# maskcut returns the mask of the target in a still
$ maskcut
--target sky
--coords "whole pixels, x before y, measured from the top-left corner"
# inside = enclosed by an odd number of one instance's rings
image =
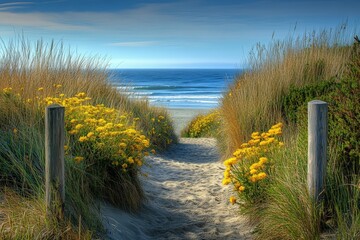
[[[0,37],[4,42],[16,35],[22,34],[30,40],[61,41],[67,46],[79,53],[85,55],[98,55],[108,59],[111,68],[244,68],[250,50],[258,42],[265,44],[274,37],[280,39],[284,38],[295,31],[301,34],[306,31],[325,29],[333,29],[346,22],[348,27],[355,29],[360,22],[360,0],[343,0],[339,1],[329,0],[275,0],[271,1],[257,0],[232,1],[228,0],[180,0],[174,1],[156,0],[64,0],[4,1],[0,0]]]

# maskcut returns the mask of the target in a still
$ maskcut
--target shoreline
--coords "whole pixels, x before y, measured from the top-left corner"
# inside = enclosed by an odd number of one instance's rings
[[[183,108],[166,108],[166,109],[170,116],[172,120],[174,125],[174,129],[177,136],[180,136],[180,133],[193,118],[198,115],[208,113],[208,112],[214,110],[212,109],[203,109]]]

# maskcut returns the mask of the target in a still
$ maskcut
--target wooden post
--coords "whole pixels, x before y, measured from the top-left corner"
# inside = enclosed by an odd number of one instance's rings
[[[308,176],[307,174],[308,190],[310,195],[317,203],[320,199],[319,196],[323,189],[323,185],[325,177],[326,170],[327,154],[327,128],[328,122],[327,118],[328,108],[327,103],[319,100],[316,100],[308,102]]]
[[[64,116],[65,108],[56,104],[46,107],[45,112],[45,168],[46,208],[46,212],[48,216],[56,217],[57,220],[64,220],[65,187],[64,170],[64,137],[65,133],[64,122]]]

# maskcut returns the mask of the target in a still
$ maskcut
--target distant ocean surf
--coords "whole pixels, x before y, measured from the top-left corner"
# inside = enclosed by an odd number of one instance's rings
[[[229,84],[233,82],[235,76],[241,72],[241,70],[235,69],[113,69],[110,73],[110,81],[119,91],[128,93],[132,98],[147,97],[151,105],[165,107],[174,109],[179,108],[204,109],[209,109],[217,107],[221,96],[223,92]]]

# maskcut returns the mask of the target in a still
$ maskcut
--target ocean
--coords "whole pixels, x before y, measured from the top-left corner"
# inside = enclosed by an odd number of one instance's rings
[[[110,73],[110,80],[113,86],[122,92],[126,92],[130,97],[135,98],[146,97],[152,105],[164,107],[172,109],[208,109],[215,108],[219,105],[219,100],[229,84],[233,82],[235,76],[242,71],[238,69],[112,69]]]

